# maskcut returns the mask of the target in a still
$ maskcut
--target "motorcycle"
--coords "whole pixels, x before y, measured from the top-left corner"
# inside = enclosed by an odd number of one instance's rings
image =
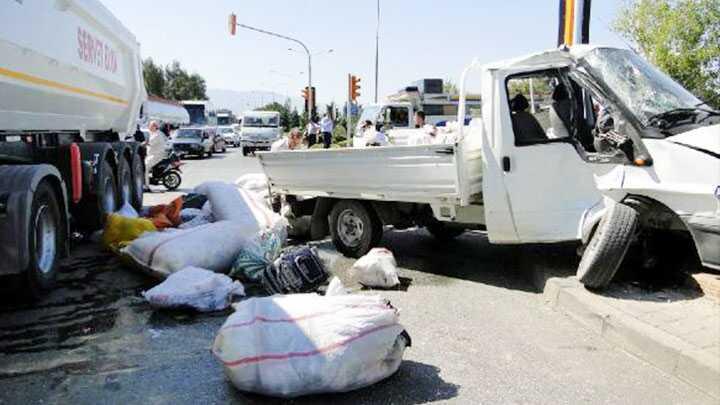
[[[150,185],[157,185],[161,184],[165,186],[168,191],[176,190],[180,185],[182,181],[181,173],[182,173],[181,167],[182,165],[180,158],[176,155],[174,151],[169,151],[166,158],[165,158],[152,167],[150,177]]]

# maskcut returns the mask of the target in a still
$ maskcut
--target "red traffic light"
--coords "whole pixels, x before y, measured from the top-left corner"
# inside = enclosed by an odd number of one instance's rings
[[[354,101],[361,95],[359,91],[361,87],[358,83],[362,80],[359,77],[352,75],[350,77],[350,99]]]
[[[237,18],[236,14],[232,13],[230,13],[228,21],[228,25],[229,31],[232,36],[236,35],[237,22]]]

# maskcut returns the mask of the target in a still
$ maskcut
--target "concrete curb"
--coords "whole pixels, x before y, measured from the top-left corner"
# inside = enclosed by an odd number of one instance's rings
[[[533,266],[532,281],[538,289],[542,291],[546,302],[555,309],[563,312],[607,341],[672,375],[692,385],[716,399],[720,399],[720,361],[716,358],[708,358],[705,353],[700,353],[695,347],[660,329],[646,323],[603,302],[603,298],[585,289],[575,277],[553,277],[543,267],[536,262]]]

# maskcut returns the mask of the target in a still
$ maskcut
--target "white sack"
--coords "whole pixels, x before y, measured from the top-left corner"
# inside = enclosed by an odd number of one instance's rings
[[[410,343],[399,320],[398,311],[379,296],[351,295],[324,297],[313,294],[295,294],[249,299],[233,305],[236,311],[222,326],[213,344],[213,354],[224,366],[227,375],[237,389],[273,396],[292,397],[317,393],[344,392],[368,386],[393,374],[400,365],[405,347]]]
[[[220,182],[205,182],[195,188],[195,192],[206,196],[211,207],[214,217],[219,221],[225,220],[234,221],[247,221],[251,220],[255,222],[257,231],[264,229],[273,227],[281,218],[267,206],[245,189],[236,187],[228,183]]]
[[[365,286],[372,287],[391,288],[400,284],[397,272],[397,264],[392,252],[384,248],[373,248],[367,254],[356,261],[351,269],[354,278],[361,284]]]
[[[170,274],[189,266],[198,267],[216,272],[227,272],[243,247],[250,239],[256,235],[256,224],[252,222],[243,222],[221,221],[188,229],[145,233],[122,250],[126,254],[145,267],[152,269],[154,273],[162,277],[166,277]]]
[[[203,269],[194,267],[187,267],[173,274],[160,284],[142,294],[152,306],[160,308],[167,308],[190,307],[202,312],[222,310],[229,306],[233,295],[244,295],[244,289],[241,283],[233,280],[228,276]]]
[[[268,179],[264,174],[260,173],[251,173],[240,176],[235,182],[235,185],[262,196],[266,197],[269,193],[268,186]]]

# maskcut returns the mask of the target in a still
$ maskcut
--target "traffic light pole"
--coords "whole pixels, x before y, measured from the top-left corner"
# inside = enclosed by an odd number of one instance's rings
[[[312,56],[310,51],[306,45],[301,41],[297,39],[291,37],[276,33],[254,27],[239,23],[234,23],[239,27],[272,36],[280,38],[294,42],[298,44],[303,48],[307,55],[308,59],[308,85],[309,93],[313,92],[312,89]],[[311,93],[308,101],[308,121],[312,120],[312,115],[314,107],[314,100]]]

